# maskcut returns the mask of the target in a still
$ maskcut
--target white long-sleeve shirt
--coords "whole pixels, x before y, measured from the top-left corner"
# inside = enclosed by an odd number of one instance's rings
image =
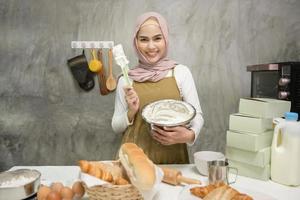
[[[193,77],[188,67],[181,65],[177,65],[174,69],[174,76],[182,98],[183,98],[183,101],[187,102],[193,105],[196,110],[196,114],[194,118],[191,122],[191,126],[190,129],[194,130],[195,135],[195,139],[192,143],[188,143],[189,146],[193,145],[197,138],[204,123],[204,120],[202,116],[202,111],[199,100]],[[128,110],[128,106],[125,99],[125,93],[123,89],[126,85],[126,83],[123,76],[119,78],[118,84],[116,90],[115,105],[114,112],[112,120],[112,127],[115,133],[123,133],[129,125],[133,124],[129,122],[127,114]],[[172,70],[171,69],[165,77],[172,77]]]

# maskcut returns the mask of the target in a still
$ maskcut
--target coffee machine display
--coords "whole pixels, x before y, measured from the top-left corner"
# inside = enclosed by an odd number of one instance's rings
[[[280,62],[278,63],[263,64],[253,65],[247,66],[247,71],[251,71],[251,97],[256,98],[274,98],[278,99],[291,101],[291,112],[297,112],[300,116],[300,62]]]

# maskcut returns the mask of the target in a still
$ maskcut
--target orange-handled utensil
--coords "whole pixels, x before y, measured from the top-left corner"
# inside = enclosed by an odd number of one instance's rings
[[[89,63],[89,67],[90,71],[95,72],[99,72],[102,68],[102,63],[97,59],[95,49],[92,49],[91,52],[92,54],[92,58],[90,62]]]
[[[112,55],[113,57],[112,53],[112,49],[109,49],[108,55],[110,56],[108,58],[109,62],[109,75],[106,81],[106,85],[107,89],[111,91],[115,90],[116,86],[116,81],[114,77],[113,78],[112,67],[113,67],[112,64],[113,60]]]
[[[106,95],[110,92],[109,91],[106,86],[106,85],[105,68],[102,56],[103,56],[103,52],[102,48],[97,51],[97,56],[99,60],[102,64],[102,68],[101,69],[97,74],[99,86],[101,96],[102,95]]]

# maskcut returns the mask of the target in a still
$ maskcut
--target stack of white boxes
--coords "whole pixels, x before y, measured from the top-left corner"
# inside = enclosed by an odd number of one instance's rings
[[[270,162],[271,146],[273,134],[273,126],[272,122],[273,118],[284,116],[284,113],[290,111],[290,102],[281,100],[261,98],[241,98],[239,105],[239,113],[233,114],[230,115],[229,124],[229,129],[227,132],[227,136],[226,157],[228,158],[230,166],[238,168],[238,174],[240,175],[263,180],[269,180],[270,176]]]

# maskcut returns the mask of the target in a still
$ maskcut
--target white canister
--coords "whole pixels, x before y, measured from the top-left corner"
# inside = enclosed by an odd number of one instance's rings
[[[281,121],[275,126],[273,139],[272,143],[271,160],[271,179],[274,181],[285,185],[296,186],[300,185],[300,158],[299,160],[300,152],[300,122],[297,122],[298,117],[297,113],[288,112],[284,114],[286,119]]]

